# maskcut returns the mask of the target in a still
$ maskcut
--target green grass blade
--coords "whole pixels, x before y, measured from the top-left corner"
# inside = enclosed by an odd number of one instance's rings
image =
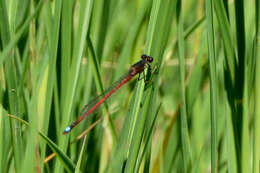
[[[9,125],[9,121],[7,117],[7,113],[5,109],[0,104],[0,141],[5,141],[0,143],[0,154],[1,152],[0,159],[1,159],[0,166],[0,171],[3,172],[7,172],[8,168],[10,165],[10,163],[8,163],[10,159],[9,157],[8,159],[8,153],[10,149],[11,145],[11,139],[9,139],[9,136],[11,136]]]
[[[235,68],[236,62],[234,57],[235,53],[233,44],[232,39],[230,28],[227,15],[224,6],[223,1],[219,0],[217,0],[212,3],[214,3],[214,7],[218,22],[220,27],[220,31],[222,35],[224,46],[225,51],[226,55],[227,68],[229,69],[231,81],[232,81],[232,84],[234,84],[235,76]]]
[[[85,135],[83,142],[81,149],[81,150],[78,161],[77,162],[75,173],[80,173],[80,168],[83,157],[85,145],[86,145],[86,137]]]
[[[179,7],[177,16],[178,24],[178,48],[179,66],[180,82],[181,102],[181,113],[180,117],[181,121],[181,131],[182,151],[184,171],[184,172],[188,172],[189,166],[191,163],[191,153],[189,137],[187,119],[187,113],[186,106],[187,108],[186,101],[186,96],[185,77],[185,68],[184,49],[185,51],[184,44],[183,24],[182,10],[182,6],[181,1],[179,1],[180,4],[177,8]]]
[[[132,108],[132,115],[135,120],[133,122],[133,129],[129,129],[131,130],[130,135],[131,142],[130,149],[129,158],[126,165],[125,171],[128,173],[134,172],[136,161],[138,155],[138,151],[141,143],[142,136],[145,120],[146,117],[143,115],[138,117],[139,110],[140,108],[139,106],[142,99],[144,87],[144,83],[142,81],[141,84],[139,83],[136,90],[137,94],[135,98],[132,99],[136,100],[133,102],[135,103]]]
[[[46,141],[49,146],[53,151],[54,153],[55,151],[56,155],[61,162],[64,166],[66,170],[66,171],[70,172],[74,172],[76,167],[74,163],[69,159],[69,156],[68,158],[64,152],[63,154],[63,152],[55,143],[51,141],[48,137],[41,133],[38,134]]]
[[[61,105],[63,105],[65,100],[66,87],[67,79],[68,75],[69,77],[69,72],[68,70],[70,66],[71,61],[72,49],[72,32],[73,26],[72,19],[73,1],[69,0],[65,0],[63,3],[62,14],[61,37],[61,43],[62,41],[61,48],[61,93],[61,101],[62,101]]]
[[[216,67],[215,44],[214,28],[213,11],[213,2],[210,0],[206,2],[206,19],[207,27],[208,47],[209,56],[210,74],[210,95],[211,115],[211,171],[214,173],[218,172],[217,171],[217,135],[216,137],[217,131],[216,127],[217,105],[217,87],[216,89],[217,83]]]
[[[226,106],[226,109],[227,123],[226,122],[227,130],[226,143],[227,149],[227,156],[228,171],[231,172],[237,172],[238,168],[236,158],[235,141],[234,133],[233,128],[232,120],[231,118],[231,114],[228,108],[228,106]]]
[[[260,17],[260,5],[259,1],[255,1],[256,15],[256,37],[254,47],[255,45],[255,52],[254,57],[256,60],[255,82],[255,87],[256,91],[255,98],[255,107],[254,122],[253,133],[254,137],[253,144],[253,173],[256,173],[260,171],[259,165],[260,159],[260,137],[259,139],[260,133],[260,86],[260,57],[260,49],[259,45],[260,37],[260,31],[259,33],[260,27],[260,21],[259,23]]]
[[[248,75],[247,71],[248,71],[246,66],[245,73],[245,81],[244,88],[243,105],[243,119],[242,136],[242,147],[241,152],[242,158],[241,163],[242,161],[242,172],[252,172],[249,165],[250,165],[249,161],[250,159],[250,155],[249,130],[249,114],[248,97],[248,80],[247,75]]]
[[[149,130],[147,131],[146,138],[144,141],[144,145],[143,150],[140,155],[137,161],[136,167],[135,168],[135,172],[137,173],[139,171],[140,167],[141,164],[143,159],[144,159],[145,154],[147,153],[151,146],[149,148],[149,146],[151,143],[152,139],[152,135],[155,127],[155,123],[158,116],[161,105],[162,104],[160,104],[153,119],[152,123]],[[145,170],[149,172],[149,166],[147,166],[148,168],[148,170]]]
[[[131,129],[133,125],[134,117],[131,116],[133,111],[131,108],[126,117],[124,121],[123,127],[121,131],[117,145],[115,151],[112,153],[117,156],[116,158],[112,158],[110,165],[108,169],[108,172],[112,173],[113,172],[120,172],[125,165],[125,160],[127,157],[128,151],[126,151],[126,148],[129,148],[131,140],[130,142],[129,138],[130,134],[130,129]],[[129,105],[130,108],[134,106],[135,100],[133,99],[131,99],[131,101]],[[136,93],[137,95],[136,91],[133,96],[134,97],[136,97]]]

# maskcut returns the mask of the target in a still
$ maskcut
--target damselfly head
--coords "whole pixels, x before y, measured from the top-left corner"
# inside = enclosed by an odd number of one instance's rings
[[[141,57],[142,59],[150,63],[153,62],[153,58],[152,57],[145,54],[144,53]]]

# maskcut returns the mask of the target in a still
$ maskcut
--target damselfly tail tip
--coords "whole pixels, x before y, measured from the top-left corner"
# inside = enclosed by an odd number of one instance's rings
[[[70,132],[71,131],[71,127],[70,126],[68,127],[64,130],[63,134],[66,134]]]

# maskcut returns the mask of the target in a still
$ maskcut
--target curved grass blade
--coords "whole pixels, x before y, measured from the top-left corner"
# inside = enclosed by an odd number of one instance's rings
[[[64,166],[67,171],[70,172],[74,172],[75,170],[75,165],[59,147],[46,136],[40,132],[39,131],[39,135],[46,141],[49,146],[53,151],[54,153],[55,151],[56,155],[61,162]]]
[[[46,141],[50,148],[51,148],[58,158],[62,163],[68,172],[74,172],[75,168],[75,164],[71,161],[69,157],[67,157],[65,153],[53,142],[46,136],[43,133],[39,132],[37,133]],[[9,117],[13,119],[15,119],[19,121],[29,127],[30,127],[29,123],[16,116],[8,114]]]

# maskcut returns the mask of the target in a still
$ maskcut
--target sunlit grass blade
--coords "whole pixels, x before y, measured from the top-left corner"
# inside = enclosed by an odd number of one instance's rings
[[[131,130],[132,130],[132,134],[130,134],[131,143],[130,146],[129,150],[129,154],[126,165],[125,170],[128,173],[134,172],[139,151],[140,151],[141,144],[144,133],[144,128],[146,120],[147,122],[146,118],[148,113],[147,112],[145,113],[141,112],[139,115],[141,116],[135,116],[133,117],[137,119],[134,122],[133,120],[134,125]],[[149,102],[150,101],[146,99],[144,103],[144,108],[143,110],[147,109]],[[146,97],[150,97],[151,91],[150,89],[150,93],[148,93]],[[137,88],[137,93],[140,92],[141,89],[143,89],[141,86],[139,91]],[[140,101],[138,100],[136,100],[136,106],[138,102],[139,101],[140,104]],[[140,95],[139,98],[141,99]],[[138,112],[139,110],[135,111]]]
[[[214,1],[213,0],[214,6],[214,8],[216,16],[217,17],[220,29],[220,32],[222,35],[224,45],[224,49],[226,54],[226,57],[227,67],[230,73],[227,75],[230,75],[230,78],[232,82],[232,84],[234,84],[235,76],[235,68],[236,62],[234,56],[235,56],[234,45],[232,41],[232,37],[229,25],[228,18],[223,2],[224,1],[218,0]]]
[[[56,155],[61,162],[64,166],[67,171],[70,172],[74,172],[76,167],[74,163],[69,159],[69,157],[65,156],[67,155],[63,153],[61,149],[46,136],[44,134],[40,133],[40,136],[46,141],[49,146],[53,151],[54,153],[55,151]]]
[[[177,7],[177,11],[178,39],[178,50],[179,68],[180,82],[181,102],[180,114],[181,128],[181,138],[183,162],[184,172],[189,172],[188,170],[191,164],[192,156],[190,145],[188,129],[187,118],[187,112],[186,107],[187,109],[186,100],[186,96],[185,77],[185,57],[184,53],[185,49],[184,44],[183,23],[183,19],[182,6],[181,1],[179,1],[179,5]]]
[[[81,164],[83,157],[85,147],[86,143],[86,138],[87,138],[85,135],[83,142],[81,149],[81,150],[78,161],[76,167],[75,173],[80,173],[81,172],[80,169]]]
[[[253,133],[254,137],[253,144],[253,173],[256,173],[260,171],[259,165],[260,159],[260,137],[259,139],[260,133],[260,86],[260,57],[259,59],[260,53],[260,49],[259,45],[260,37],[260,21],[259,23],[260,17],[260,5],[259,1],[255,1],[256,15],[255,17],[257,22],[256,23],[256,35],[254,47],[255,47],[254,58],[256,58],[256,62],[255,81],[255,85],[254,85],[256,90],[255,99],[255,105],[254,124]]]
[[[158,107],[154,117],[152,123],[150,127],[150,129],[148,129],[146,136],[146,140],[144,140],[144,143],[143,150],[139,156],[137,162],[135,169],[135,172],[138,172],[140,168],[143,158],[144,160],[145,155],[146,154],[147,154],[150,149],[151,151],[151,146],[148,146],[152,144],[151,143],[153,132],[155,127],[155,123],[157,119],[157,115],[158,116],[161,105],[160,103],[159,107]],[[150,161],[150,157],[146,158],[145,159],[147,162],[146,163]],[[145,171],[149,171],[149,165],[145,167],[147,167],[147,170],[143,170]]]
[[[127,159],[128,150],[125,149],[130,147],[130,139],[129,141],[130,134],[130,129],[132,128],[133,124],[133,118],[135,118],[131,116],[132,112],[131,113],[132,109],[130,109],[130,110],[126,116],[125,120],[124,121],[123,127],[120,134],[119,138],[118,143],[114,152],[112,153],[118,157],[114,158],[113,157],[108,168],[108,172],[112,173],[113,172],[118,172],[122,171],[122,170],[125,165],[126,157]],[[134,99],[132,99],[129,105],[130,108],[135,104]],[[133,97],[135,97],[137,93],[134,93]]]
[[[66,88],[67,77],[69,76],[69,72],[68,69],[70,68],[72,51],[72,36],[73,24],[72,22],[73,6],[75,2],[74,2],[70,0],[64,0],[62,6],[62,15],[61,22],[62,20],[61,29],[61,43],[62,41],[61,48],[61,94],[61,105],[63,105],[65,100]]]
[[[5,172],[7,171],[9,166],[10,168],[10,159],[8,156],[8,152],[11,145],[11,139],[8,139],[10,135],[11,135],[9,126],[9,122],[6,110],[0,104],[0,141],[5,141],[0,143],[0,160],[1,158],[0,165],[0,171]]]
[[[213,1],[209,0],[207,1],[206,2],[206,17],[207,29],[208,47],[209,57],[210,77],[210,93],[211,117],[211,146],[211,171],[214,173],[218,172],[217,171],[217,135],[216,123],[217,109],[218,104],[217,99],[217,81],[216,68],[216,64],[215,35],[214,27],[213,8]]]

